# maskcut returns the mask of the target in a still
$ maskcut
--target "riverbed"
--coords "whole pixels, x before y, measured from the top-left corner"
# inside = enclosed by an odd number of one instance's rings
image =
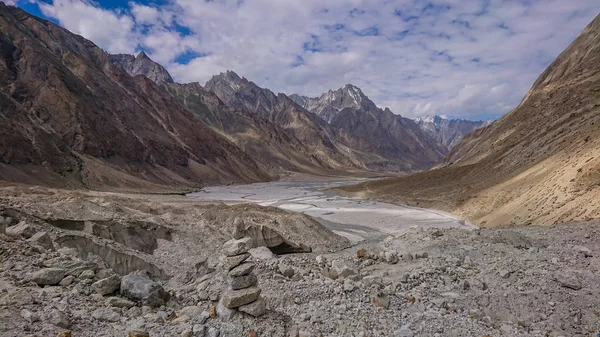
[[[312,217],[329,229],[355,243],[366,240],[379,240],[391,235],[398,235],[412,227],[437,228],[454,228],[475,229],[475,226],[448,213],[436,210],[397,205],[368,200],[342,197],[323,190],[333,187],[360,182],[361,181],[337,181],[289,182],[279,181],[273,182],[238,185],[206,187],[199,192],[187,195],[194,198],[231,203],[249,202],[265,206],[274,206],[285,210],[304,213]]]

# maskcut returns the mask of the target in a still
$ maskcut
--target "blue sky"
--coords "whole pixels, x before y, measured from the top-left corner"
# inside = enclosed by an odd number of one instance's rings
[[[177,81],[205,83],[212,75],[230,69],[262,86],[277,92],[296,93],[311,96],[351,83],[359,87],[380,106],[409,117],[422,117],[435,114],[472,119],[494,118],[515,108],[537,77],[600,11],[600,0],[266,0],[95,0],[7,0],[31,13],[51,20],[91,40],[111,53],[134,53],[144,50],[156,61],[166,66]]]

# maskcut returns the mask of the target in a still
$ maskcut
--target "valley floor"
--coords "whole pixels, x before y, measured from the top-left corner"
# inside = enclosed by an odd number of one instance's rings
[[[354,245],[305,215],[255,203],[278,205],[290,204],[297,208],[337,198],[319,191],[321,183],[300,189],[292,183],[280,183],[281,189],[258,189],[251,195],[253,202],[227,204],[176,195],[155,195],[56,190],[38,187],[15,186],[0,188],[0,225],[9,225],[6,235],[0,233],[0,336],[56,336],[61,330],[70,329],[74,336],[126,336],[130,330],[145,330],[152,336],[212,336],[231,337],[248,336],[251,328],[261,337],[316,336],[395,336],[590,336],[600,331],[599,307],[600,227],[598,222],[573,223],[550,227],[522,227],[486,229],[403,227],[389,231],[378,229],[381,235]],[[258,318],[219,307],[216,318],[210,318],[210,307],[215,305],[227,287],[227,271],[223,266],[221,245],[240,227],[261,246],[250,251],[267,313]],[[101,292],[99,284],[106,283],[107,275],[118,278],[143,268],[173,296],[166,304],[152,307],[131,301],[118,291]],[[66,276],[58,282],[43,286],[32,275],[50,267],[60,269]],[[271,252],[283,248],[294,249],[294,254],[276,255]],[[361,209],[359,201],[349,199],[344,206]],[[355,221],[370,223],[369,215]],[[240,199],[247,200],[250,193],[238,194]],[[307,204],[297,192],[307,193]],[[49,236],[40,240],[44,231]]]
[[[329,229],[355,243],[364,240],[379,240],[390,235],[397,235],[412,227],[431,228],[458,228],[473,229],[477,227],[455,217],[451,214],[435,210],[389,204],[381,202],[342,197],[322,191],[325,189],[358,183],[367,180],[324,181],[280,182],[259,183],[246,185],[217,186],[204,188],[199,192],[187,195],[205,201],[223,201],[229,203],[249,202],[264,206],[272,206],[291,211],[306,214],[312,217]]]

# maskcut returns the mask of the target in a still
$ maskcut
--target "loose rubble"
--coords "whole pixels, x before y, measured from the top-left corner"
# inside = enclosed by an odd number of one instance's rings
[[[198,249],[205,255],[189,254],[191,243],[183,241],[147,240],[155,246],[153,253],[139,253],[124,249],[110,251],[128,264],[149,268],[119,273],[102,249],[124,244],[104,238],[84,242],[88,245],[73,245],[73,232],[24,217],[12,217],[5,233],[0,235],[0,336],[193,336],[322,337],[501,336],[590,336],[599,333],[600,284],[596,281],[600,270],[600,228],[596,222],[566,224],[549,228],[519,227],[474,230],[414,228],[400,235],[336,251],[277,255],[265,247],[255,247],[256,242],[241,231],[231,240],[232,234],[223,235],[220,248]],[[173,266],[160,265],[161,259],[171,259]],[[134,259],[123,253],[138,254]],[[6,235],[16,225],[19,229]]]

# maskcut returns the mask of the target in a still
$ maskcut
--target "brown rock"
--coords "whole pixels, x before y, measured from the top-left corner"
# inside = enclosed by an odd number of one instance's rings
[[[249,337],[257,337],[257,334],[255,330],[254,329],[250,329],[249,333]]]
[[[375,306],[379,308],[388,309],[389,307],[389,298],[384,294],[380,293],[372,297],[372,301]]]
[[[212,318],[216,318],[217,316],[217,310],[216,306],[212,305],[209,308],[209,317]]]
[[[356,254],[359,259],[366,259],[370,258],[370,253],[366,250],[362,248],[360,249],[358,249]]]
[[[150,337],[150,335],[149,333],[144,331],[133,330],[128,333],[128,337]]]
[[[68,330],[64,330],[60,332],[57,335],[57,337],[72,337],[72,331]]]

